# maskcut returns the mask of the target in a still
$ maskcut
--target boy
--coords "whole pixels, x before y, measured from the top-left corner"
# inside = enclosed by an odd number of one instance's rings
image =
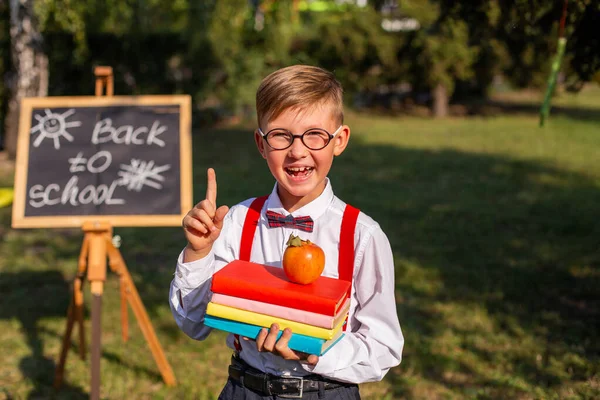
[[[254,134],[256,144],[277,183],[268,198],[249,199],[229,209],[225,206],[216,207],[217,184],[214,170],[209,169],[206,199],[197,204],[183,219],[183,227],[188,244],[179,256],[175,277],[171,284],[170,305],[177,324],[191,338],[202,340],[211,332],[202,322],[210,297],[211,275],[230,262],[239,259],[280,267],[287,238],[293,233],[318,244],[325,252],[326,264],[323,275],[338,278],[344,275],[352,282],[351,304],[344,338],[321,357],[293,351],[287,345],[292,333],[288,328],[277,341],[279,330],[276,324],[262,330],[256,338],[240,340],[234,335],[228,335],[227,345],[234,350],[228,381],[219,399],[266,399],[296,397],[309,399],[360,398],[357,384],[382,379],[389,369],[399,364],[404,341],[397,317],[394,295],[394,269],[392,253],[387,237],[375,221],[344,203],[333,194],[332,185],[327,177],[334,158],[342,153],[348,144],[351,129],[343,123],[342,89],[332,73],[316,67],[298,65],[281,69],[265,77],[257,91],[256,100],[258,127]],[[290,219],[274,221],[273,214],[311,217],[311,224],[294,224]]]

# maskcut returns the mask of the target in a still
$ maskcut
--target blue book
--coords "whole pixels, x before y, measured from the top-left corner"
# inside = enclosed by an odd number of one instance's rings
[[[293,333],[288,344],[289,348],[298,351],[319,356],[324,354],[336,343],[343,337],[343,331],[340,330],[333,338],[329,340]],[[204,324],[212,328],[255,339],[263,327],[208,315],[205,315]],[[279,331],[278,338],[282,335],[283,331]]]

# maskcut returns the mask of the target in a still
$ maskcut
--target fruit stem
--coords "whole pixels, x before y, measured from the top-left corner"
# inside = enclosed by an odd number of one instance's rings
[[[308,240],[302,240],[300,237],[293,234],[290,234],[290,236],[286,244],[286,246],[299,247],[305,245],[312,243]]]

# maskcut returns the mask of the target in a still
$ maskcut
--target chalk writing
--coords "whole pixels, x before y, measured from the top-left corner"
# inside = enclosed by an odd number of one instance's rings
[[[83,152],[79,152],[76,157],[67,159],[70,165],[69,171],[72,173],[86,171],[86,167],[88,172],[95,173],[100,173],[105,171],[110,165],[112,161],[112,156],[110,152],[106,151],[99,151],[88,159],[83,156]],[[95,166],[97,160],[103,158],[104,158],[104,162],[98,166]]]
[[[43,106],[32,111],[31,120],[26,197],[26,216],[116,215],[181,215],[180,159],[180,106],[167,104],[154,106],[139,105],[62,107],[50,108]]]
[[[106,118],[96,123],[92,136],[92,143],[97,144],[111,141],[118,144],[151,145],[157,145],[161,147],[165,147],[165,142],[157,137],[168,129],[164,126],[161,126],[159,121],[154,121],[150,129],[144,126],[136,128],[130,125],[125,125],[118,127],[113,127],[111,118]],[[139,136],[147,134],[145,140]]]
[[[74,206],[90,204],[98,205],[104,203],[108,205],[124,204],[124,199],[113,198],[115,188],[120,184],[118,180],[113,181],[109,186],[105,184],[101,184],[97,186],[92,185],[88,185],[80,189],[78,186],[78,176],[72,176],[62,191],[60,185],[53,183],[45,186],[37,184],[32,186],[29,191],[30,205],[36,208],[60,204],[64,205],[67,204]]]
[[[149,186],[159,190],[163,187],[160,183],[152,181],[152,179],[162,182],[164,181],[164,177],[159,174],[171,168],[171,165],[154,166],[154,161],[147,162],[142,160],[132,159],[130,165],[121,165],[121,171],[117,174],[122,177],[120,182],[127,187],[128,190],[134,190],[139,192],[144,186]]]
[[[45,116],[35,115],[36,120],[38,121],[37,125],[33,126],[30,131],[31,136],[37,133],[39,134],[33,143],[34,148],[39,146],[45,138],[52,139],[56,150],[60,150],[60,138],[62,137],[71,142],[73,141],[73,137],[67,130],[67,128],[77,127],[81,125],[81,121],[75,121],[67,122],[66,119],[74,113],[75,109],[70,109],[62,114],[54,113],[47,109],[45,109]]]

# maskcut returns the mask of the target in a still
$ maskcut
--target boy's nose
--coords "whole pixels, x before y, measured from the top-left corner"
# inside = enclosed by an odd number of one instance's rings
[[[308,153],[308,148],[304,145],[300,139],[296,140],[295,139],[289,149],[289,154],[294,158],[305,158]]]

